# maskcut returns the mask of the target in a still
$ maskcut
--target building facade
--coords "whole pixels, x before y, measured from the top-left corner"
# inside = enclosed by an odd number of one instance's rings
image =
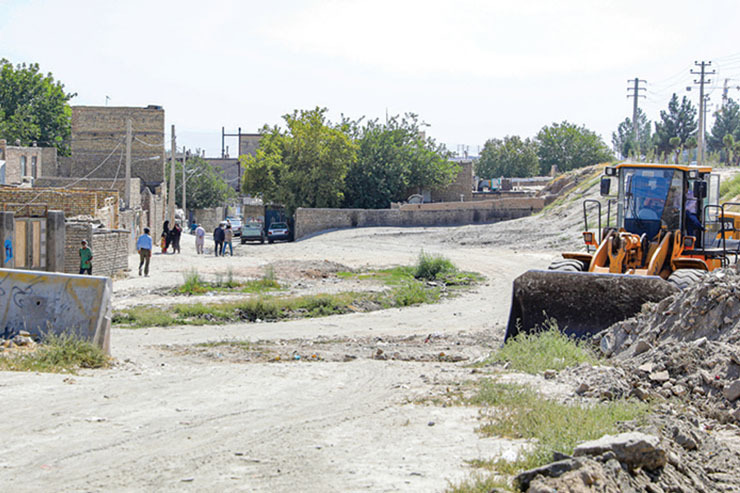
[[[71,140],[71,157],[60,159],[59,176],[120,179],[125,175],[125,155],[126,123],[129,118],[132,122],[131,176],[139,178],[143,184],[153,189],[165,180],[164,111],[161,106],[150,105],[145,107],[72,106]]]
[[[8,145],[6,140],[0,138],[0,184],[17,185],[26,182],[30,183],[34,179],[42,176],[44,152],[43,149],[35,145],[29,146],[12,145]],[[56,156],[55,149],[47,154],[49,160]]]

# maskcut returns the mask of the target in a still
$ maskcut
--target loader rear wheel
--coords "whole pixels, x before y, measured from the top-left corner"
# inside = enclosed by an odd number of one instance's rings
[[[582,261],[574,259],[565,259],[552,262],[548,268],[548,270],[554,271],[567,272],[582,272],[586,270],[585,265]]]
[[[696,269],[681,269],[674,271],[666,280],[682,290],[696,283],[700,282],[707,273],[707,271]]]

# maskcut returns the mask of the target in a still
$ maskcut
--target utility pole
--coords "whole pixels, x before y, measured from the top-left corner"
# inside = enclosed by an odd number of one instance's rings
[[[706,70],[711,64],[711,62],[695,62],[695,66],[701,67],[699,72],[692,70],[689,73],[696,75],[700,75],[700,79],[693,82],[700,85],[699,108],[699,113],[698,132],[699,138],[697,139],[698,143],[697,162],[699,166],[703,165],[704,157],[704,151],[705,133],[704,129],[705,113],[704,85],[710,83],[712,79],[706,79],[706,76],[716,74],[713,69],[710,73]]]
[[[183,146],[183,152],[182,163],[183,167],[182,172],[182,208],[185,214],[185,225],[183,226],[188,226],[188,215],[186,205],[186,152]]]
[[[633,83],[634,87],[627,87],[628,92],[627,97],[633,97],[633,116],[632,120],[633,126],[633,133],[635,141],[635,145],[637,146],[636,150],[639,155],[639,137],[638,114],[638,99],[641,97],[646,99],[646,95],[640,95],[640,91],[645,91],[646,87],[640,87],[640,82],[646,84],[648,81],[637,78],[632,79],[634,80],[628,80],[627,83]],[[629,93],[633,90],[632,94]]]
[[[126,120],[126,146],[125,169],[125,189],[124,193],[125,207],[126,209],[130,208],[131,194],[131,158],[132,136],[132,121],[130,118]]]
[[[170,221],[170,227],[174,226],[175,216],[175,161],[176,145],[175,126],[174,123],[171,127],[171,163],[170,178],[168,202],[168,218]]]

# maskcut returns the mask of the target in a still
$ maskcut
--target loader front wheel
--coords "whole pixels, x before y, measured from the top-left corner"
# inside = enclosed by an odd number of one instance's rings
[[[668,277],[667,281],[682,290],[696,283],[700,282],[707,273],[707,271],[696,269],[680,269],[675,271]]]
[[[586,271],[584,262],[574,259],[563,259],[552,262],[548,268],[548,270],[554,271],[567,272],[581,272]]]

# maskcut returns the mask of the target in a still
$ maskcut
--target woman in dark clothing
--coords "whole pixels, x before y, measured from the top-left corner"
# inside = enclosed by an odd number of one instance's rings
[[[164,241],[162,243],[162,253],[166,253],[167,249],[168,249],[170,244],[171,236],[169,225],[169,220],[165,220],[163,225],[163,229],[161,237]]]
[[[172,239],[173,253],[180,253],[180,240],[182,229],[179,224],[180,223],[175,223],[175,224],[171,231]]]

